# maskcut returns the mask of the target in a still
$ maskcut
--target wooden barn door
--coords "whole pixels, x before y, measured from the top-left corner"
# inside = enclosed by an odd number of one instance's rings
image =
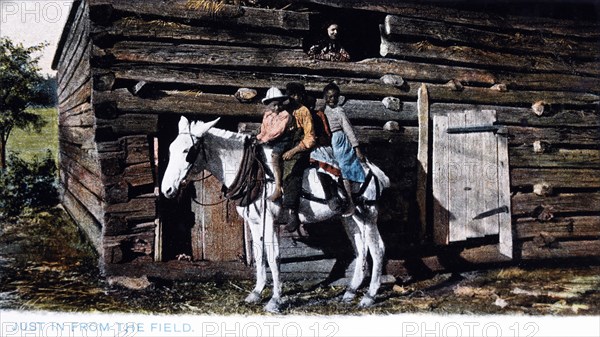
[[[205,171],[195,183],[196,197],[192,199],[192,211],[195,215],[194,225],[191,230],[192,240],[192,252],[194,260],[221,261],[243,261],[245,254],[245,234],[243,221],[237,212],[234,202],[226,202],[221,191],[222,183]]]
[[[432,175],[434,214],[434,240],[438,245],[491,235],[499,235],[500,253],[512,258],[512,244],[509,173],[507,140],[503,129],[494,125],[497,113],[493,110],[483,110],[433,115],[433,132]]]

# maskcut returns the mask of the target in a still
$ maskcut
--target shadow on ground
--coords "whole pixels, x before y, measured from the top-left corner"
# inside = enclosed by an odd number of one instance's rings
[[[0,309],[64,311],[62,312],[114,312],[180,314],[262,314],[262,305],[248,305],[242,301],[254,284],[250,281],[220,279],[207,282],[171,282],[155,280],[144,290],[132,290],[109,284],[100,276],[96,266],[97,256],[61,208],[38,212],[30,212],[17,219],[6,219],[0,222]],[[339,303],[344,287],[324,285],[314,282],[287,283],[283,289],[287,304],[283,313],[292,314],[383,314],[414,313],[465,314],[600,315],[600,265],[587,266],[522,268],[518,267],[452,274],[440,274],[423,280],[383,287],[374,306],[368,309],[358,309],[355,302],[351,305]]]

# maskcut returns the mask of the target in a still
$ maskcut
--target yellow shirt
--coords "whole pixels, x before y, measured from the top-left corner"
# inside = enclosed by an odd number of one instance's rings
[[[293,112],[298,128],[302,128],[304,133],[304,137],[300,143],[305,150],[313,148],[315,146],[316,142],[312,117],[309,110],[304,106],[302,106]]]

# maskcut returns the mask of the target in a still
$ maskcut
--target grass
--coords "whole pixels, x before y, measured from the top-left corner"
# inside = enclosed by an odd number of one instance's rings
[[[6,150],[18,153],[20,158],[27,161],[31,161],[36,156],[39,158],[44,158],[47,150],[51,151],[56,162],[58,158],[58,114],[56,108],[33,108],[29,110],[41,116],[47,123],[39,133],[31,130],[14,129],[9,137]]]

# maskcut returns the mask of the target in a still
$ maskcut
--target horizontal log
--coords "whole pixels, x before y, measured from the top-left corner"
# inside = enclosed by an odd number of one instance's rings
[[[72,219],[77,223],[78,227],[82,229],[85,235],[96,251],[100,255],[102,251],[102,228],[100,223],[91,215],[87,209],[72,193],[67,190],[65,190],[62,196],[62,204]]]
[[[228,26],[237,25],[249,27],[274,28],[289,31],[305,31],[310,28],[309,21],[309,13],[304,13],[281,10],[243,7],[221,4],[219,5],[220,9],[214,13],[201,9],[195,9],[189,6],[187,0],[175,0],[156,2],[149,2],[142,0],[90,0],[90,9],[92,17],[94,17],[95,11],[103,5],[109,5],[115,10],[138,15],[146,15],[182,19],[193,21],[199,21]]]
[[[69,111],[85,103],[89,103],[91,99],[92,87],[92,82],[88,76],[85,82],[67,97],[59,103],[58,109],[60,113],[64,112]]]
[[[493,27],[499,30],[513,32],[521,31],[548,34],[585,39],[600,39],[600,24],[595,21],[576,20],[565,18],[561,19],[546,17],[517,15],[499,15],[490,11],[476,10],[467,10],[445,6],[439,6],[439,0],[433,4],[413,3],[381,0],[368,2],[359,0],[289,0],[293,2],[314,3],[329,6],[375,11],[409,17],[425,19],[438,18],[445,22],[485,28]]]
[[[583,109],[577,110],[560,108],[560,107],[550,109],[556,111],[550,111],[541,116],[535,115],[531,108],[510,107],[494,105],[466,104],[433,103],[430,107],[431,113],[443,113],[462,112],[466,110],[496,110],[498,124],[509,125],[530,126],[553,127],[559,125],[562,127],[588,127],[600,125],[600,114],[593,109]]]
[[[596,169],[557,169],[535,168],[514,168],[510,170],[511,184],[512,187],[532,187],[537,184],[546,183],[554,189],[589,188],[600,188],[600,170]]]
[[[221,85],[245,87],[270,87],[271,85],[283,88],[288,81],[299,81],[304,83],[308,90],[316,91],[320,97],[321,83],[334,80],[344,86],[355,83],[370,82],[366,79],[355,77],[361,75],[378,80],[382,74],[391,73],[397,74],[406,80],[436,83],[446,83],[451,80],[456,80],[466,85],[477,85],[489,87],[496,83],[502,83],[512,90],[565,91],[565,83],[569,83],[568,91],[599,93],[600,89],[600,78],[580,76],[569,74],[532,73],[527,74],[510,72],[489,72],[481,70],[387,59],[369,59],[355,63],[353,70],[348,68],[348,63],[338,63],[340,71],[334,72],[327,76],[319,75],[299,75],[295,73],[286,73],[258,72],[235,70],[217,70],[201,67],[147,64],[123,63],[112,66],[110,70],[115,73],[117,77],[124,79],[163,83],[176,83],[206,85]],[[316,61],[308,71],[313,72],[323,67],[323,72],[330,71],[335,66],[325,67],[321,66],[332,62],[320,62]],[[348,78],[339,75],[354,76]]]
[[[593,237],[600,238],[600,216],[575,216],[573,217],[560,217],[554,218],[548,222],[541,222],[533,218],[524,218],[516,219],[514,224],[516,237],[518,239],[530,239],[542,235],[548,235],[557,239],[562,239],[588,237]]]
[[[447,47],[435,45],[427,41],[423,41],[416,43],[409,43],[387,40],[383,35],[380,50],[381,56],[385,57],[417,60],[422,62],[426,61],[434,63],[442,61],[446,63],[451,62],[455,65],[485,67],[497,69],[513,70],[523,72],[537,71],[598,76],[600,75],[600,63],[596,62],[565,60],[548,56],[510,54],[506,52],[496,52],[465,46],[451,46]]]
[[[139,163],[127,166],[125,169],[123,176],[124,180],[131,186],[136,187],[147,185],[154,185],[154,178],[153,173],[152,166],[150,162],[145,162],[143,163]]]
[[[66,126],[90,127],[94,126],[94,122],[95,120],[91,103],[87,102],[66,111],[59,111],[58,121],[59,127]]]
[[[125,44],[116,43],[115,47],[109,50],[118,61],[162,63],[168,63],[172,65],[185,64],[209,64],[213,66],[237,66],[241,65],[257,67],[282,67],[287,68],[313,64],[302,51],[265,48],[259,52],[249,47],[234,47],[178,45],[166,43],[152,43],[132,42]],[[444,85],[436,85],[432,84],[429,88],[431,100],[446,102],[462,102],[486,104],[497,104],[529,106],[535,101],[544,100],[550,104],[587,105],[597,104],[600,100],[597,94],[583,93],[539,91],[514,91],[502,92],[486,88],[466,87],[461,91],[455,91]],[[421,83],[408,82],[408,91],[390,87],[378,87],[385,91],[378,93],[383,96],[395,96],[405,100],[416,100],[418,87]],[[375,84],[366,86],[370,89],[364,93],[374,95],[370,91],[379,86]],[[187,81],[202,82],[201,76],[195,75],[195,79]],[[362,82],[351,85],[356,87],[356,92],[363,86]],[[244,83],[236,82],[235,86],[245,86]],[[262,55],[258,59],[255,55]],[[323,86],[319,83],[319,89]]]
[[[235,70],[215,70],[188,67],[184,69],[177,67],[143,66],[139,65],[121,64],[111,68],[118,78],[127,80],[144,81],[151,83],[189,84],[207,86],[215,86],[248,87],[256,89],[266,89],[272,86],[284,88],[286,83],[293,81],[298,81],[304,83],[307,89],[313,96],[320,97],[322,88],[333,80],[341,87],[343,95],[368,96],[384,97],[389,96],[412,100],[416,99],[415,89],[419,83],[407,82],[409,91],[382,84],[379,79],[369,79],[349,77],[288,74],[261,73]],[[433,98],[439,101],[452,101],[461,100],[482,102],[486,101],[490,104],[525,104],[530,105],[535,100],[544,100],[548,102],[572,104],[582,103],[586,104],[596,102],[599,98],[595,95],[565,93],[561,92],[513,91],[504,93],[483,88],[466,88],[463,93],[458,94],[443,86],[431,86]]]
[[[397,131],[388,131],[379,127],[365,126],[353,126],[354,130],[359,141],[364,144],[375,144],[380,143],[389,144],[412,143],[416,143],[418,135],[418,128],[414,127],[405,127]],[[248,133],[257,134],[261,123],[242,122],[244,123],[239,123],[238,128],[241,132]]]
[[[121,141],[126,152],[126,158],[125,162],[129,165],[133,164],[144,163],[150,162],[151,158],[151,153],[149,141],[146,135],[138,136],[125,137],[121,139]]]
[[[139,222],[146,221],[153,221],[156,217],[156,196],[152,195],[145,195],[134,198],[125,203],[109,204],[106,207],[106,213],[112,216],[124,216],[129,221],[135,221]]]
[[[64,126],[58,129],[59,135],[59,140],[68,142],[74,144],[76,144],[85,149],[95,149],[94,140],[94,131],[93,127],[70,127]]]
[[[518,193],[513,196],[511,201],[512,205],[512,214],[515,216],[530,216],[534,213],[536,208],[542,206],[550,209],[552,213],[558,214],[567,213],[583,213],[600,212],[600,193],[580,193],[562,194],[547,196],[538,196],[532,193]]]
[[[78,162],[82,166],[96,176],[101,176],[101,173],[97,155],[93,149],[84,149],[79,146],[65,142],[59,142],[59,147],[61,158],[70,158],[70,159]],[[66,159],[60,159],[63,161]]]
[[[215,66],[243,68],[274,67],[298,69],[313,74],[323,75],[329,73],[337,75],[344,74],[375,78],[379,78],[386,74],[393,73],[414,81],[425,80],[445,83],[452,78],[465,83],[493,85],[497,80],[489,71],[457,67],[409,62],[390,59],[368,59],[357,62],[335,62],[312,60],[300,49],[285,49],[206,45],[175,44],[152,42],[140,42],[130,41],[117,43],[111,48],[103,50],[104,54],[110,55],[110,62],[131,62],[150,63],[169,64],[175,66],[189,67],[193,65],[215,67]]]
[[[84,186],[74,177],[68,174],[66,174],[62,183],[64,189],[69,191],[86,209],[100,224],[104,216],[104,205],[101,199],[90,191]]]
[[[116,139],[123,136],[136,135],[144,134],[145,135],[156,135],[158,131],[158,116],[153,114],[124,114],[112,119],[97,119],[96,138],[103,141],[111,139]],[[147,113],[153,113],[150,109]]]
[[[561,91],[565,90],[579,92],[589,92],[597,94],[600,93],[600,78],[573,74],[541,73],[519,73],[507,71],[492,71],[497,79],[497,83],[505,84],[509,90],[535,90],[542,91],[546,90],[555,91]],[[567,87],[564,83],[569,83]]]
[[[179,41],[185,41],[224,44],[241,44],[257,46],[277,46],[285,48],[302,48],[302,39],[297,36],[285,35],[285,33],[271,34],[244,30],[237,27],[223,27],[197,26],[159,19],[149,21],[134,17],[127,17],[114,22],[109,26],[93,25],[91,34],[93,40],[100,44],[104,45],[124,39],[129,40],[173,39]]]
[[[94,149],[94,132],[93,127],[84,127],[72,126],[74,127],[66,126],[62,126],[58,131],[60,140],[75,144],[85,149]]]
[[[520,53],[543,54],[560,55],[565,57],[594,58],[600,53],[600,46],[596,42],[576,41],[550,36],[543,36],[536,32],[520,32],[516,33],[499,31],[497,27],[490,26],[486,29],[480,27],[476,28],[439,21],[416,19],[389,15],[385,17],[384,28],[385,34],[393,39],[405,37],[413,37],[434,39],[449,44],[464,44],[468,46],[480,46],[484,49],[494,49]]]
[[[65,175],[69,175],[75,179],[77,179],[81,185],[82,185],[99,198],[103,199],[105,194],[105,190],[100,177],[91,172],[81,165],[76,161],[69,158],[65,158],[63,157],[59,165],[60,171],[61,176],[63,181],[67,181]]]
[[[508,127],[510,145],[531,145],[536,141],[542,141],[560,146],[560,144],[583,145],[595,145],[600,144],[600,132],[596,127],[588,128],[580,128],[564,127],[559,125],[557,128],[542,128],[524,127],[512,126]]]
[[[78,88],[90,78],[90,59],[91,45],[89,42],[86,46],[81,46],[82,49],[79,61],[73,64],[73,69],[66,70],[68,71],[58,84],[57,92],[59,99],[70,96]]]
[[[549,248],[545,247],[540,247],[535,243],[531,241],[525,242],[522,244],[521,251],[521,258],[526,260],[543,259],[572,258],[595,257],[599,257],[600,247],[600,240],[583,240],[579,241],[563,241],[559,242],[556,247]]]
[[[521,146],[519,147],[513,147],[509,148],[509,160],[511,168],[526,167],[549,168],[596,168],[600,167],[600,150],[584,149],[554,149],[547,153],[534,153],[533,146]]]
[[[65,80],[64,76],[69,74],[65,71],[71,62],[77,63],[80,59],[79,58],[75,59],[73,57],[74,53],[78,52],[82,42],[86,37],[84,33],[87,25],[87,13],[88,9],[86,3],[82,3],[82,5],[78,7],[72,22],[70,23],[69,30],[69,34],[62,37],[64,40],[58,61],[55,69],[58,70],[57,77],[59,83]]]

